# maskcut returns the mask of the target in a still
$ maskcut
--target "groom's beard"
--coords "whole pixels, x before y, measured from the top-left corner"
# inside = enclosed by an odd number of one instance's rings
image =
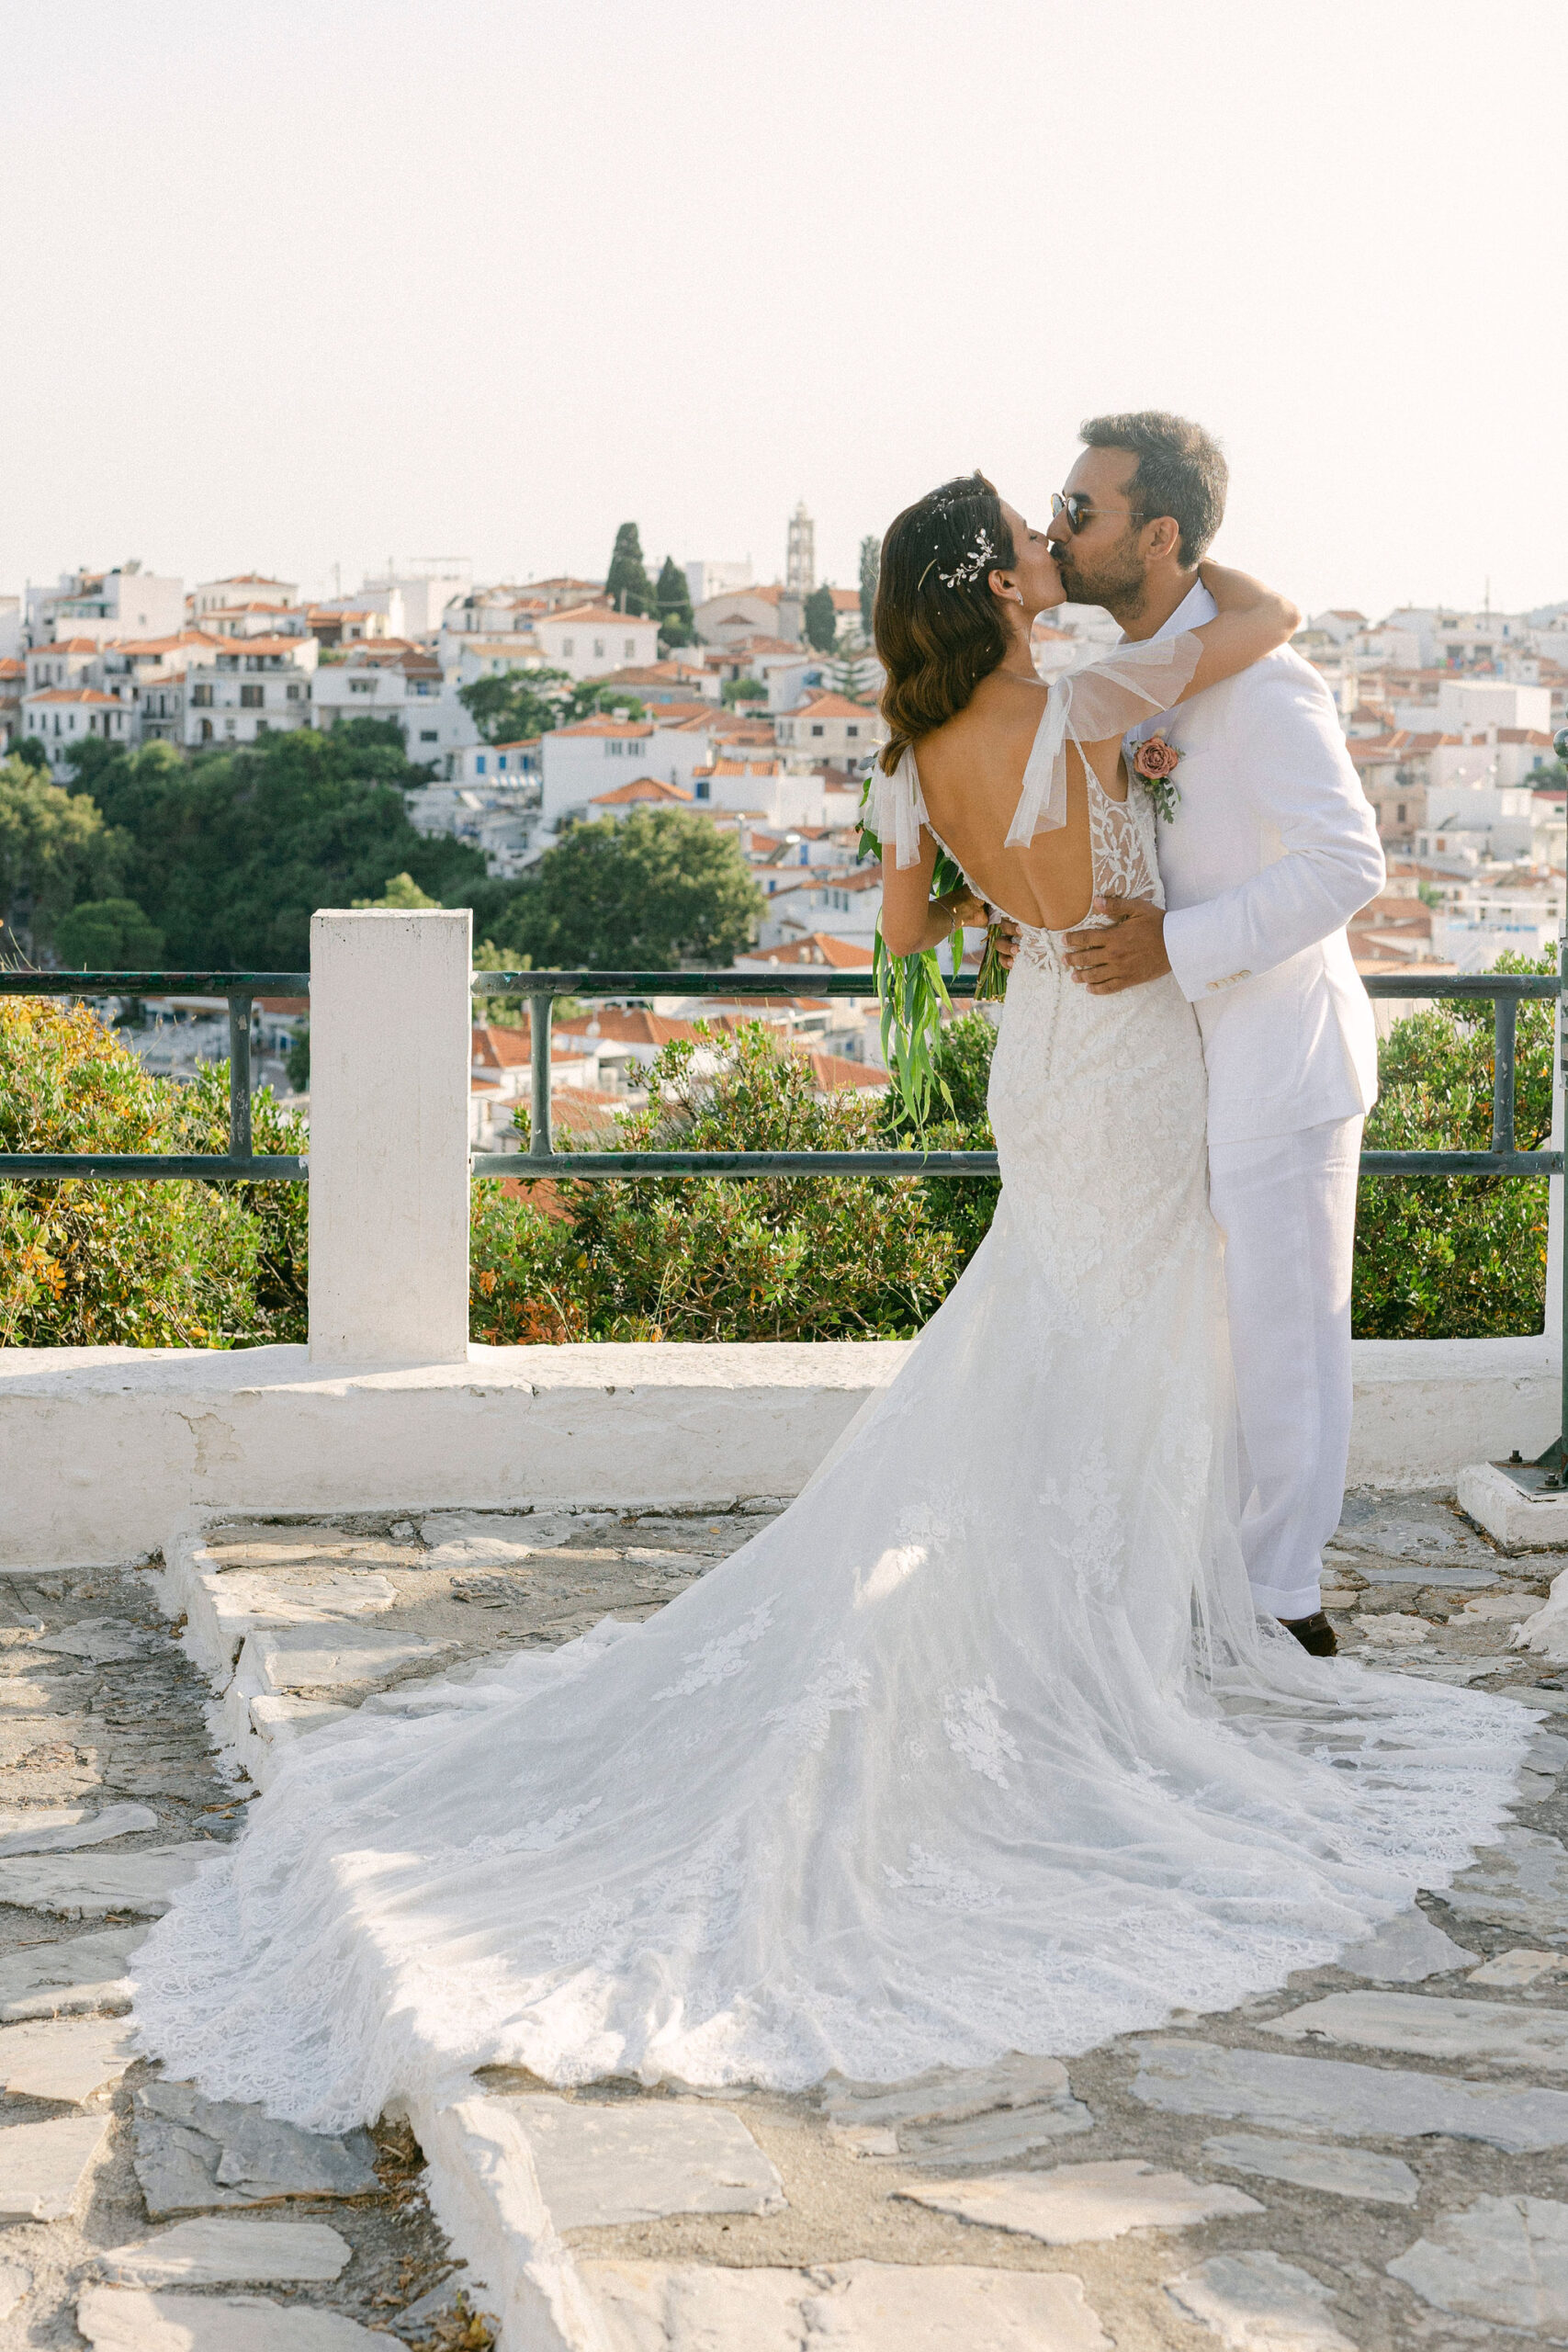
[[[1129,554],[1118,560],[1114,556],[1094,567],[1079,568],[1068,548],[1055,549],[1061,579],[1068,602],[1101,605],[1124,624],[1140,617],[1146,596],[1146,573],[1135,555]]]

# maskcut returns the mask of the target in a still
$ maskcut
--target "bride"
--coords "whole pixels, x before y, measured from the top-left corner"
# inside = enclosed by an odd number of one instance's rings
[[[1171,979],[1102,997],[1070,984],[1056,943],[1100,891],[1156,896],[1152,809],[1119,762],[1125,728],[1253,662],[1289,634],[1290,609],[1236,575],[1207,571],[1221,616],[1185,637],[1127,647],[1046,693],[1029,663],[1030,622],[1062,594],[1043,537],[976,476],[921,499],[888,532],[876,616],[894,732],[878,786],[889,944],[907,951],[951,925],[927,900],[938,833],[984,897],[1023,926],[989,1087],[1004,1186],[989,1236],[893,1380],[788,1511],[646,1623],[604,1623],[584,1637],[319,1732],[293,1750],[233,1848],[179,1894],[138,1955],[136,2006],[146,2048],[205,2090],[323,2130],[374,2119],[396,2094],[441,2093],[498,2062],[562,2085],[610,2075],[803,2088],[830,2071],[882,2081],[1019,2051],[1066,2056],[1181,2007],[1221,2008],[1334,1955],[1462,1866],[1503,1815],[1531,1718],[1514,1702],[1314,1658],[1253,1607],[1238,1543],[1222,1259],[1205,1198],[1203,1070],[1193,1014]]]

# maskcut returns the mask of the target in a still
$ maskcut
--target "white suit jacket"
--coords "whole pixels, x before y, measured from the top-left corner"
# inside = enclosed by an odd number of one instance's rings
[[[1275,1136],[1366,1112],[1377,1098],[1377,1053],[1372,1008],[1355,969],[1344,926],[1382,887],[1385,870],[1374,817],[1347,752],[1332,697],[1318,673],[1285,647],[1242,673],[1133,731],[1128,743],[1159,730],[1183,753],[1175,776],[1181,796],[1174,820],[1158,823],[1158,860],[1168,905],[1164,935],[1174,976],[1197,1012],[1207,1065],[1211,1144]],[[1213,598],[1197,585],[1157,635],[1173,636],[1216,616]]]

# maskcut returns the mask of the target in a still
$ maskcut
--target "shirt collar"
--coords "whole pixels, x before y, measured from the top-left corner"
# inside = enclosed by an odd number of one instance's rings
[[[1218,617],[1218,607],[1211,594],[1200,580],[1194,584],[1181,603],[1154,635],[1156,640],[1166,639],[1199,627]]]

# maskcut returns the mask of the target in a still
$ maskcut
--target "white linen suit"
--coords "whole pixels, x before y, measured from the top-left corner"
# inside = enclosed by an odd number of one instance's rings
[[[1304,1617],[1320,1608],[1321,1551],[1341,1511],[1351,1414],[1349,1298],[1360,1124],[1378,1090],[1372,1009],[1355,970],[1344,926],[1382,888],[1385,869],[1373,814],[1356,777],[1326,686],[1312,668],[1286,648],[1133,732],[1129,741],[1160,731],[1179,750],[1178,812],[1159,825],[1158,858],[1168,902],[1164,938],[1175,978],[1198,1015],[1207,1069],[1211,1208],[1226,1238],[1226,1280],[1240,1421],[1244,1549],[1258,1606],[1279,1618]],[[1156,635],[1174,636],[1216,616],[1213,600],[1198,585]]]

